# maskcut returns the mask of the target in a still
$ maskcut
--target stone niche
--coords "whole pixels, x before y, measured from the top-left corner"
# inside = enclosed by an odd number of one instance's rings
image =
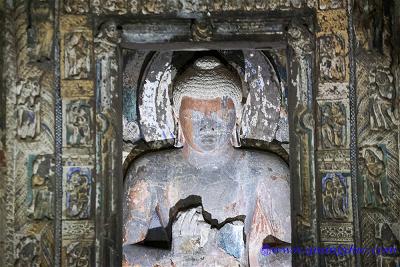
[[[279,23],[262,20],[238,19],[231,23],[223,20],[212,23],[162,20],[164,24],[135,22],[123,25],[116,36],[121,49],[114,50],[122,76],[120,80],[122,94],[117,100],[122,106],[122,153],[124,185],[122,203],[123,216],[122,220],[123,266],[215,266],[250,266],[254,265],[293,266],[291,255],[263,257],[260,249],[266,244],[285,247],[292,243],[299,244],[312,238],[315,201],[310,193],[314,190],[310,185],[313,178],[313,171],[309,169],[309,160],[313,155],[313,114],[312,97],[314,62],[312,29],[284,20]],[[112,32],[112,21],[103,25],[104,36]],[[110,60],[112,69],[112,59],[102,57],[99,71],[110,67],[103,61]],[[293,215],[302,214],[303,222],[297,222]],[[118,77],[109,69],[110,76]],[[109,106],[105,97],[103,106]],[[300,235],[292,231],[303,231]],[[234,28],[239,31],[233,35]],[[202,131],[209,134],[204,137]]]

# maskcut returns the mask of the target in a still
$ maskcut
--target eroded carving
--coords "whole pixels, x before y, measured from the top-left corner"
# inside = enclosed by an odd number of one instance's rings
[[[18,242],[16,246],[16,256],[15,266],[18,267],[27,267],[25,266],[39,267],[41,266],[40,257],[39,258],[40,252],[40,244],[38,238],[33,234],[29,235],[27,235],[22,237]]]
[[[90,266],[90,254],[91,249],[90,245],[86,244],[83,244],[82,241],[78,241],[80,242],[71,242],[66,248],[66,266],[69,267],[83,267]]]
[[[348,142],[347,137],[348,133],[347,126],[347,112],[346,105],[342,102],[319,102],[320,125],[319,129],[320,141],[320,147],[324,149],[341,148],[345,148]]]
[[[369,83],[368,90],[370,94],[369,99],[369,105],[370,127],[373,130],[387,130],[391,129],[398,124],[398,117],[397,113],[398,111],[395,107],[395,94],[393,82],[393,76],[389,68],[378,67],[371,70],[369,77]]]
[[[386,150],[385,146],[382,145],[378,146],[371,146],[365,147],[360,150],[361,155],[360,166],[363,183],[363,207],[377,207],[381,208],[385,207],[387,202],[388,192],[388,188],[386,168]]]
[[[339,173],[329,173],[322,177],[322,192],[323,212],[324,218],[331,219],[344,219],[348,217],[349,211],[349,196],[347,180],[343,174]]]
[[[320,55],[319,63],[320,73],[322,82],[334,82],[343,81],[346,76],[346,71],[345,50],[346,48],[345,41],[340,35],[325,35],[318,38],[319,50],[319,57]]]
[[[191,30],[192,40],[197,41],[210,41],[213,33],[213,30],[211,22],[207,20],[196,20],[191,26]]]
[[[17,84],[16,91],[16,106],[17,132],[17,136],[22,139],[32,138],[32,139],[39,135],[41,127],[40,104],[40,100],[41,86],[39,80],[36,78],[21,79]]]
[[[400,250],[399,252],[400,244],[400,223],[380,223],[376,225],[375,233],[375,237],[377,245],[381,247],[387,248],[387,253],[380,253],[380,255],[377,255],[377,267],[383,267],[396,266],[400,264]]]
[[[91,169],[88,167],[68,167],[66,172],[65,185],[65,193],[66,217],[71,218],[75,218],[82,219],[90,217],[91,190],[92,180],[91,173]]]
[[[84,79],[89,78],[91,67],[91,44],[90,46],[91,40],[86,32],[72,32],[64,34],[64,78],[69,79]]]
[[[326,255],[324,256],[325,266],[328,267],[335,267],[339,266],[344,267],[349,267],[353,266],[352,259],[352,255],[347,254],[343,253],[343,254],[338,253],[336,256],[335,253],[331,253],[333,254]],[[341,250],[339,249],[341,248],[336,248],[337,251]],[[349,247],[351,246],[347,246],[345,247]]]
[[[93,115],[92,108],[89,103],[85,100],[65,100],[64,105],[64,116],[65,120],[64,125],[64,144],[68,146],[92,146],[92,131],[94,126],[93,119]]]
[[[50,60],[51,56],[53,40],[54,28],[53,1],[46,0],[42,1],[35,1],[31,2],[30,11],[31,19],[28,30],[27,28],[28,38],[27,42],[28,48],[28,52],[30,56],[30,60],[34,62],[39,61]]]
[[[115,49],[117,45],[117,44],[121,42],[121,31],[118,29],[117,24],[115,21],[108,21],[102,25],[101,28],[94,41],[95,41],[96,45],[95,50],[95,54],[99,57],[104,57],[107,55],[111,55],[115,53]]]
[[[28,213],[32,218],[37,219],[45,219],[43,218],[52,219],[54,216],[54,206],[53,208],[54,199],[53,174],[51,160],[51,155],[31,155],[28,159],[28,175],[30,183],[28,193],[28,197],[27,201],[29,206]]]

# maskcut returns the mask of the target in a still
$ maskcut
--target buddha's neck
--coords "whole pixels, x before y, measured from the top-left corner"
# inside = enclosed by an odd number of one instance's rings
[[[196,150],[185,142],[183,149],[184,158],[186,159],[189,164],[199,169],[209,169],[211,170],[220,168],[227,164],[232,158],[234,149],[230,143],[224,145],[215,150],[211,151],[199,152],[201,151]]]

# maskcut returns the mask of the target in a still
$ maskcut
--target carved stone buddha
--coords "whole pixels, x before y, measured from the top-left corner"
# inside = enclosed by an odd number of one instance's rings
[[[125,184],[123,229],[124,259],[123,266],[291,266],[291,255],[277,255],[265,256],[260,253],[264,243],[282,246],[291,242],[289,173],[288,165],[279,157],[272,153],[234,148],[239,146],[239,125],[241,113],[242,92],[240,79],[219,61],[212,57],[204,57],[199,59],[175,80],[173,91],[173,105],[178,132],[176,136],[176,146],[182,148],[169,151],[160,151],[147,154],[134,161],[127,173]]]

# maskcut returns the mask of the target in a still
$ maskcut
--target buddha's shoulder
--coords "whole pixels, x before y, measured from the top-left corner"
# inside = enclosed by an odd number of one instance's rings
[[[281,169],[287,170],[288,168],[288,164],[280,157],[278,155],[271,152],[256,150],[252,150],[242,149],[240,150],[242,159],[248,166],[253,167],[255,167],[265,169],[278,169],[276,168]]]
[[[140,173],[142,174],[159,173],[166,171],[171,170],[171,167],[175,166],[180,163],[183,159],[182,152],[178,149],[170,149],[168,150],[156,151],[143,154],[131,161],[128,171],[128,174],[131,173],[137,174]]]

